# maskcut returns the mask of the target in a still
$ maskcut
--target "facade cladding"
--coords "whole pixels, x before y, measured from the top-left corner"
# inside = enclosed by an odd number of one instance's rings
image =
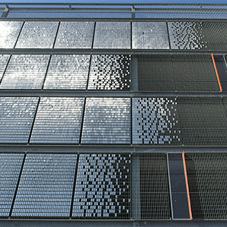
[[[49,8],[49,14],[40,8],[34,8],[6,7],[0,20],[0,195],[0,222],[14,219],[49,220],[64,219],[76,222],[86,219],[100,221],[116,220],[133,221],[169,221],[183,220],[191,223],[195,220],[227,220],[227,149],[227,21],[226,4],[216,8],[219,14],[214,14],[209,5],[200,14],[184,9],[185,21],[170,7],[170,13],[159,10],[152,12],[147,9],[125,13],[115,13],[108,9],[108,19],[91,11],[90,18],[84,18],[87,14],[71,10],[67,13],[53,6]],[[217,20],[210,19],[215,15]]]

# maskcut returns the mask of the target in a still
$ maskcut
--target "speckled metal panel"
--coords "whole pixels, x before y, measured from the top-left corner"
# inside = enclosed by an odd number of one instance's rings
[[[166,145],[181,144],[181,135],[179,118],[178,111],[178,104],[176,98],[133,98],[132,105],[132,129],[133,133],[132,138],[133,144],[149,144]]]
[[[111,48],[122,49],[130,49],[130,22],[97,22],[96,25],[95,35],[94,42],[94,48],[102,48],[106,49],[108,48],[113,49]]]
[[[30,132],[35,114],[36,109],[38,101],[38,97],[0,97],[0,143],[28,143]]]
[[[169,49],[169,43],[168,38],[167,27],[165,22],[132,22],[132,48],[135,49]]]
[[[74,199],[73,210],[72,216],[75,218],[95,218],[130,219],[130,206],[131,202],[130,193],[130,172],[131,154],[81,154],[79,158]]]
[[[91,67],[90,71],[88,89],[95,90],[129,90],[130,88],[130,70],[131,56],[129,55],[92,55]]]
[[[43,84],[46,72],[49,59],[49,55],[13,55],[10,61],[1,84],[0,89],[41,89]]]
[[[0,48],[13,48],[15,44],[22,26],[23,22],[21,21],[0,21]]]
[[[16,190],[18,180],[20,173],[23,160],[24,156],[24,154],[2,153],[0,155],[0,186],[1,184],[0,191],[0,217],[7,217],[9,216],[14,197]]]
[[[77,154],[27,154],[21,177],[12,213],[12,217],[27,218],[37,217],[52,218],[69,218],[70,214],[71,204],[73,192],[74,179],[77,159]]]
[[[130,118],[131,113],[130,98],[86,98],[86,104],[85,113],[83,126],[82,137],[82,143],[87,144],[129,144],[131,135],[131,116]]]
[[[50,65],[48,71],[44,86],[44,89],[79,89],[84,90],[86,89],[88,76],[89,66],[90,56],[88,55],[53,55],[51,59]]]
[[[92,47],[92,43],[94,28],[94,22],[90,22],[84,21],[82,22],[61,22],[55,46],[55,48],[79,48],[77,49],[84,48],[90,48]]]
[[[79,143],[80,133],[82,118],[82,114],[84,102],[84,98],[75,98],[53,97],[43,97],[40,102],[37,113],[33,129],[31,138],[30,143],[62,143]]]
[[[58,24],[58,22],[54,22],[44,21],[41,22],[37,21],[26,21],[24,25],[18,41],[16,47],[17,48],[52,48],[54,43],[54,40],[56,35]]]

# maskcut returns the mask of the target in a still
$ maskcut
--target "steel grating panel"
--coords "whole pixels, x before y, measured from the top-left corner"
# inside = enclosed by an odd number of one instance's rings
[[[131,83],[130,76],[131,56],[129,55],[92,55],[91,67],[90,71],[88,89],[95,90],[130,90],[130,81]]]
[[[41,89],[43,84],[46,72],[49,59],[49,55],[12,55],[8,66],[4,76],[1,84],[0,89]]]
[[[12,154],[1,153],[0,156],[0,173],[1,171],[0,180],[0,186],[1,184],[0,191],[0,217],[9,217],[10,212],[16,190],[18,180],[20,173],[23,160],[24,156],[24,154]]]
[[[194,92],[216,92],[220,90],[215,70],[212,59],[210,55],[158,55],[144,56],[138,57],[138,85],[139,91],[163,91],[167,92],[172,91],[185,92],[189,91]]]
[[[0,55],[0,81],[1,81],[5,70],[9,59],[10,55]]]
[[[140,195],[141,215],[141,219],[170,219],[171,215],[170,206],[170,198],[168,181],[167,159],[166,154],[149,153],[151,154],[137,154],[140,158]]]
[[[35,113],[38,101],[38,97],[0,97],[0,143],[28,143],[28,141]]]
[[[21,29],[23,22],[21,21],[0,21],[0,48],[13,48],[17,40],[17,38]]]
[[[97,22],[96,25],[95,35],[94,42],[94,47],[95,49],[100,48],[106,49],[107,48],[126,49],[130,49],[130,22]]]
[[[168,26],[169,30],[170,38],[171,49],[199,49],[197,50],[203,49],[207,49],[207,42],[204,37],[203,30],[203,23],[201,22],[195,22],[189,21],[185,22],[181,21],[183,22],[168,22]]]
[[[131,140],[131,113],[130,98],[87,98],[86,103],[84,119],[82,135],[82,143],[87,144],[129,144]]]
[[[54,22],[44,21],[41,22],[37,21],[26,21],[24,25],[18,41],[16,47],[17,48],[52,48],[53,46],[58,26],[58,22]]]
[[[180,119],[182,139],[182,143],[185,145],[227,145],[227,120],[223,104],[221,98],[217,97],[184,97],[178,97],[178,107]]]
[[[44,89],[81,89],[85,90],[87,85],[89,66],[90,56],[88,55],[53,55],[51,59],[50,65],[48,71],[44,86]]]
[[[35,217],[54,218],[62,218],[66,217],[69,218],[70,214],[71,204],[73,192],[74,179],[77,160],[77,154],[27,154],[17,193],[12,213],[12,217],[29,218]]]
[[[80,154],[76,182],[73,210],[72,216],[75,218],[97,218],[101,219],[105,218],[124,219],[130,219],[130,206],[131,202],[130,193],[130,172],[131,154]]]
[[[169,49],[169,43],[168,38],[167,27],[165,22],[132,22],[132,48],[135,49]]]
[[[181,134],[179,121],[178,108],[178,104],[176,98],[133,98],[132,105],[132,134],[133,134],[132,138],[133,144],[153,144],[164,145],[181,144]]]
[[[92,42],[94,30],[94,22],[61,22],[55,46],[55,48],[91,48],[92,46]]]
[[[186,153],[186,161],[188,177],[189,187],[191,202],[193,219],[227,219],[227,183],[226,176],[227,168],[226,164],[227,160],[227,153]]]
[[[53,97],[42,97],[39,105],[34,125],[31,137],[30,143],[42,143],[57,144],[61,143],[65,144],[70,143],[79,143],[80,134],[81,128],[83,107],[84,103],[84,98],[75,98]]]

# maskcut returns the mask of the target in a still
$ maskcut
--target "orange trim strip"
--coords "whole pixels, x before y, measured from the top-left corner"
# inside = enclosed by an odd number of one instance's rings
[[[183,160],[185,173],[186,183],[187,188],[188,200],[189,206],[190,216],[190,220],[192,220],[193,219],[192,214],[191,203],[189,190],[188,179],[186,166],[185,155],[184,150],[183,152]]]
[[[215,70],[217,77],[220,89],[221,93],[223,89],[222,88],[222,87],[219,76],[216,64],[213,54],[212,52],[211,55],[215,69]]]

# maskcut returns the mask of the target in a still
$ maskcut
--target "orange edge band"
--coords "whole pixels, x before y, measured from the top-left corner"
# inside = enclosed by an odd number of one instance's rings
[[[185,158],[185,154],[183,150],[183,160],[185,173],[186,183],[187,188],[188,200],[189,205],[190,219],[191,221],[193,219],[192,214],[191,203],[189,190],[188,179],[186,165]]]
[[[215,70],[217,77],[220,89],[221,93],[222,92],[222,88],[219,76],[216,64],[216,63],[212,52],[211,55],[215,69]]]

